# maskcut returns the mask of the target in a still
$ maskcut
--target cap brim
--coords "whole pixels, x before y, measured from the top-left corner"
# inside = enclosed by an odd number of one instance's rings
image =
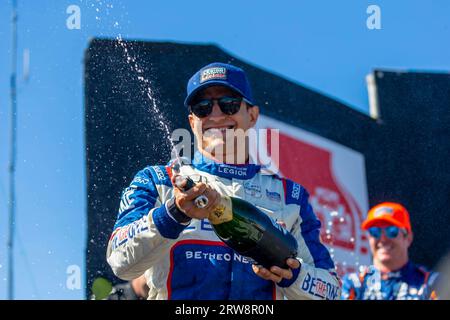
[[[206,82],[199,86],[189,94],[186,98],[184,102],[184,105],[188,108],[189,104],[199,91],[200,91],[212,86],[223,86],[229,88],[239,94],[243,97],[251,103],[249,104],[253,104],[253,102],[248,99],[239,89],[229,84],[228,82],[224,81],[216,80],[212,80],[214,81],[210,81]]]
[[[404,225],[390,216],[382,216],[384,217],[374,218],[372,219],[367,221],[367,220],[362,223],[361,228],[365,230],[367,230],[371,227],[372,227],[381,222],[386,222],[396,226],[400,228],[406,228]]]

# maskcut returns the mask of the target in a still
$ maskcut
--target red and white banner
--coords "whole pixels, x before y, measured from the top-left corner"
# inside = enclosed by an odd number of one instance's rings
[[[270,155],[271,145],[270,135],[273,135],[273,129],[279,129],[279,156],[272,155],[272,168],[276,167],[279,175],[293,180],[304,186],[310,194],[310,203],[322,223],[321,240],[329,248],[335,262],[339,275],[358,270],[359,265],[371,265],[371,258],[367,236],[362,231],[360,226],[368,210],[368,200],[364,156],[356,151],[320,136],[265,116],[260,116],[256,129],[272,129],[272,134],[268,134],[266,146],[269,152],[265,151]],[[276,152],[276,148],[273,148],[272,152]]]

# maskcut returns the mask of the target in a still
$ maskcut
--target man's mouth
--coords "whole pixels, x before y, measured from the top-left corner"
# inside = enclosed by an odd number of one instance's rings
[[[381,244],[377,245],[377,250],[382,250],[380,251],[388,252],[392,250],[393,248],[394,247],[390,244],[386,244],[382,245]]]
[[[224,135],[226,134],[226,130],[232,130],[236,127],[233,125],[227,125],[229,126],[211,127],[207,128],[203,130],[203,133],[207,133],[212,134],[216,133],[216,134],[220,132],[221,133]]]

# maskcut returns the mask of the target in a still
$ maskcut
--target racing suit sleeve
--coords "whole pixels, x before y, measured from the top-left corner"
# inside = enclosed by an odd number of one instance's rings
[[[291,231],[298,243],[298,253],[297,258],[301,264],[300,268],[293,270],[293,279],[284,279],[277,285],[283,288],[284,294],[286,298],[294,300],[301,299],[311,299],[318,300],[323,299],[334,300],[340,298],[341,286],[340,280],[335,270],[334,263],[327,248],[320,242],[320,230],[321,224],[308,201],[309,196],[306,190],[299,185],[288,180],[287,185],[288,195],[297,194],[296,198],[287,199],[286,204],[295,203],[301,206],[299,216]],[[298,193],[294,192],[294,188],[299,188]]]
[[[341,299],[344,300],[356,300],[357,298],[355,285],[355,281],[358,282],[360,288],[361,284],[359,282],[358,276],[355,272],[350,274],[346,274],[342,279],[342,290]]]
[[[140,276],[160,259],[169,252],[171,244],[190,223],[180,223],[169,214],[167,203],[162,203],[157,187],[172,187],[170,179],[163,167],[157,167],[148,167],[138,173],[134,178],[129,187],[125,189],[122,195],[120,207],[114,230],[108,244],[107,253],[107,260],[115,275],[124,280],[130,280]]]

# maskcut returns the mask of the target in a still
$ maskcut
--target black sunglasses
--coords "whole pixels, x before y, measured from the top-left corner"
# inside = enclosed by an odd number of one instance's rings
[[[227,115],[233,115],[237,113],[240,109],[241,103],[243,100],[246,101],[243,97],[231,97],[225,96],[218,99],[203,99],[197,102],[189,107],[191,112],[199,118],[203,118],[209,116],[212,112],[215,100],[217,102],[222,112]]]

